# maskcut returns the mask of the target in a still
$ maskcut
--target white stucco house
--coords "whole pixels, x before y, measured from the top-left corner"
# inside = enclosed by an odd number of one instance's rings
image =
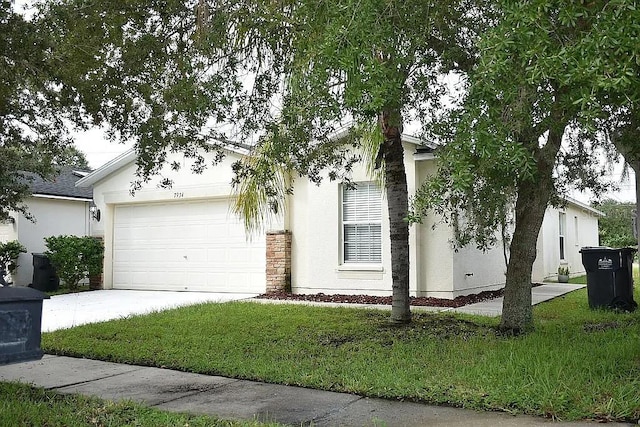
[[[222,162],[199,175],[190,173],[188,161],[178,154],[170,154],[169,162],[176,160],[185,166],[180,171],[162,170],[161,176],[175,181],[172,189],[158,188],[158,178],[132,196],[129,191],[136,169],[134,151],[125,153],[78,181],[77,186],[84,188],[93,187],[94,202],[101,212],[101,221],[94,224],[92,234],[103,238],[105,246],[104,288],[263,293],[289,284],[294,293],[334,293],[390,295],[392,282],[386,201],[363,167],[356,167],[353,173],[354,190],[326,179],[319,187],[305,179],[295,179],[293,193],[286,202],[287,209],[267,227],[266,233],[248,238],[241,221],[231,212],[232,190],[232,163],[249,153],[241,148],[230,148]],[[448,298],[502,288],[504,281],[505,266],[501,247],[484,253],[471,247],[456,251],[451,246],[452,231],[446,226],[432,227],[438,218],[428,218],[422,223],[410,227],[410,295]],[[421,146],[416,138],[403,136],[409,193],[413,194],[422,181],[436,169],[433,147]],[[572,220],[577,215],[581,245],[597,245],[597,218],[588,207],[581,206],[567,215]],[[539,250],[545,260],[536,270],[535,281],[556,273],[560,258],[554,263],[550,245],[557,246],[558,238],[550,224],[540,236],[553,242],[539,241]],[[549,213],[551,222],[559,216]]]
[[[532,279],[535,283],[557,276],[557,270],[560,265],[568,267],[572,276],[585,274],[580,251],[581,247],[591,247],[599,245],[598,230],[598,218],[606,215],[604,213],[574,199],[566,198],[563,207],[549,207],[546,211],[537,244],[537,257],[533,266]]]
[[[92,198],[92,189],[76,187],[75,183],[89,173],[88,171],[79,171],[65,168],[54,180],[46,181],[36,175],[32,175],[33,180],[30,184],[32,195],[24,201],[36,222],[32,222],[23,215],[13,212],[9,221],[0,222],[0,241],[4,242],[13,240],[17,240],[26,247],[27,252],[20,255],[17,263],[19,267],[14,277],[15,285],[26,286],[32,282],[33,272],[33,266],[32,253],[43,253],[46,249],[44,238],[57,235],[72,235],[85,236],[91,234],[91,224],[90,205]]]

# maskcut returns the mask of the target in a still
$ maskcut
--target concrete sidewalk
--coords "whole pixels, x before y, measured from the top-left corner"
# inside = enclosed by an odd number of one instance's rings
[[[0,381],[20,381],[64,393],[76,393],[95,396],[111,400],[131,400],[162,410],[211,415],[225,419],[271,421],[294,426],[443,426],[464,427],[523,426],[532,427],[556,424],[549,420],[527,416],[512,416],[504,413],[484,412],[414,403],[368,398],[350,394],[321,391],[310,389],[188,373],[164,369],[120,364],[83,359],[45,355],[42,360],[11,365],[0,366]],[[561,426],[595,426],[590,422],[571,422]],[[611,427],[631,424],[609,423]]]
[[[565,284],[557,283],[546,283],[532,288],[532,306],[542,302],[550,300],[576,290],[586,287],[586,285]],[[503,297],[485,301],[449,310],[449,311],[454,312],[490,316],[500,316],[502,312]]]

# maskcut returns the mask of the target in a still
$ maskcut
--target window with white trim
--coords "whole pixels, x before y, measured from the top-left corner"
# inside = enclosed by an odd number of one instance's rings
[[[342,191],[342,257],[345,264],[357,263],[368,264],[378,264],[382,263],[381,208],[381,190],[375,183],[367,182],[356,183],[353,187],[343,186]]]
[[[563,212],[559,212],[559,251],[561,260],[565,260],[565,246],[566,226],[566,214]]]

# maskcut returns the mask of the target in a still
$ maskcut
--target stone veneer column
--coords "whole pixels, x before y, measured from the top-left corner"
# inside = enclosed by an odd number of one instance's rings
[[[266,293],[291,292],[291,246],[292,236],[290,231],[282,230],[280,231],[270,231],[266,233]]]

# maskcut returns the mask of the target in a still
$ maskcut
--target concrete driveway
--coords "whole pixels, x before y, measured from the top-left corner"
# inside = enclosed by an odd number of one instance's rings
[[[127,317],[131,315],[148,313],[183,306],[207,302],[224,302],[252,298],[258,294],[187,292],[152,291],[118,290],[98,290],[94,291],[53,296],[49,299],[43,301],[42,331],[46,332],[73,327],[80,325]]]

